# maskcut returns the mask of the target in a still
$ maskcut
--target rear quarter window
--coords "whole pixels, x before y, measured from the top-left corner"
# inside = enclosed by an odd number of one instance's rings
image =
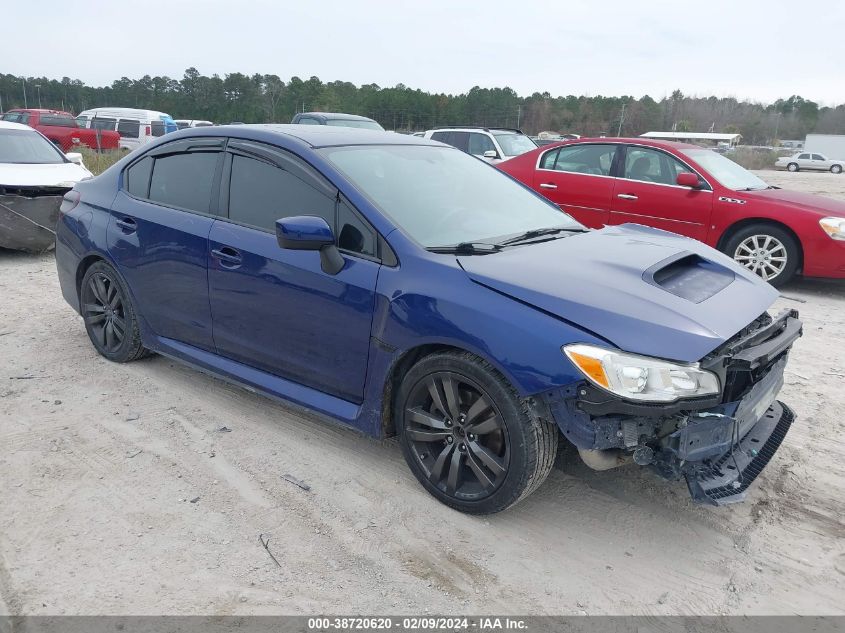
[[[147,198],[149,193],[150,176],[151,176],[154,158],[150,157],[146,157],[129,167],[126,171],[125,178],[125,186],[128,193],[139,198]]]

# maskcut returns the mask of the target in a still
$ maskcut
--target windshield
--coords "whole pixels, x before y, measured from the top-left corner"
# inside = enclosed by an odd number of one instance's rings
[[[515,133],[499,133],[493,132],[494,135],[506,156],[517,156],[537,148],[537,145],[528,137],[524,135]]]
[[[330,126],[335,126],[367,129],[380,131],[384,131],[383,127],[375,121],[361,120],[333,119],[327,119],[326,124]]]
[[[31,164],[57,164],[67,162],[63,154],[49,141],[33,130],[22,130],[0,129],[0,163]]]
[[[501,172],[480,160],[453,148],[425,146],[383,145],[326,148],[319,151],[333,164],[348,177],[351,182],[413,239],[426,248],[457,245],[466,242],[488,242],[540,228],[555,227],[583,230],[583,226],[550,203],[522,187]]]
[[[767,183],[728,158],[711,150],[704,149],[681,150],[687,156],[698,164],[724,186],[734,190],[760,190],[770,188]]]

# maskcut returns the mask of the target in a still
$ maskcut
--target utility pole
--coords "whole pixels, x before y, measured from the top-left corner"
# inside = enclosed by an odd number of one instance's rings
[[[24,102],[24,106],[26,110],[28,107],[27,101],[26,90],[25,77],[22,77],[23,92]]]
[[[520,128],[521,112],[521,105],[518,105],[517,116],[517,123],[516,128],[518,129]]]
[[[626,105],[624,102],[622,105],[622,110],[620,118],[620,120],[617,133],[617,137],[621,137],[622,128],[624,121],[625,109]]]
[[[38,103],[39,109],[42,109],[42,105],[40,91],[41,86],[40,84],[36,84],[35,86],[37,90],[38,99]]]

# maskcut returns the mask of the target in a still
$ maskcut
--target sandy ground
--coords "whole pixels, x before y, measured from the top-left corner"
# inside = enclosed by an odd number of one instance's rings
[[[786,288],[775,308],[799,308],[806,323],[805,335],[795,347],[781,398],[797,409],[799,419],[744,504],[720,509],[692,506],[683,483],[669,484],[636,467],[595,474],[564,452],[545,486],[511,511],[487,518],[468,517],[440,505],[424,492],[404,465],[397,442],[372,440],[157,357],[126,365],[111,364],[94,353],[79,319],[60,297],[52,255],[30,256],[6,251],[0,259],[0,613],[27,614],[515,613],[524,614],[845,614],[845,523],[845,432],[845,283],[799,281]],[[845,176],[765,172],[769,182],[845,197]],[[278,567],[258,541],[266,533]],[[286,474],[311,486],[308,492],[281,477]]]

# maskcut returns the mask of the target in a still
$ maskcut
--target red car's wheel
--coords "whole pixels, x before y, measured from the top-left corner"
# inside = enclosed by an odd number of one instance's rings
[[[761,223],[747,226],[734,233],[725,243],[723,251],[736,261],[774,286],[779,287],[791,279],[798,268],[800,261],[800,249],[795,239],[788,231],[776,226]]]

